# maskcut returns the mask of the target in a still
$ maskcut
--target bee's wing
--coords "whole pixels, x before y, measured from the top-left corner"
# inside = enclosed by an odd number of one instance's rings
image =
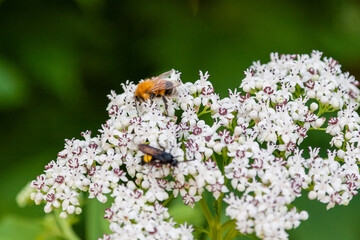
[[[138,146],[139,150],[148,155],[155,156],[161,155],[163,152],[162,150],[152,147],[146,144],[139,144]]]
[[[163,80],[164,80],[170,77],[175,71],[173,68],[172,70],[165,72],[154,78],[158,79]]]
[[[152,92],[157,91],[166,90],[175,88],[181,84],[180,82],[171,80],[161,80],[153,79],[154,83],[152,88],[151,90]]]

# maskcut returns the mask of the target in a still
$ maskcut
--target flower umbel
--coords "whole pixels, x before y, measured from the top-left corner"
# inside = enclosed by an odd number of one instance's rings
[[[99,135],[92,137],[90,131],[82,133],[83,140],[74,139],[66,140],[64,150],[58,153],[57,159],[46,165],[44,173],[38,176],[31,184],[32,188],[31,198],[36,204],[45,203],[45,213],[60,208],[62,217],[81,213],[80,193],[85,192],[102,203],[111,201],[112,205],[105,212],[104,218],[110,222],[111,235],[104,234],[103,239],[193,239],[193,227],[187,224],[179,225],[170,216],[166,204],[174,197],[180,197],[185,205],[193,206],[200,204],[210,228],[204,231],[213,239],[231,239],[240,235],[254,234],[260,239],[288,239],[288,230],[298,227],[309,216],[305,210],[299,211],[293,204],[294,200],[307,192],[308,197],[327,204],[327,209],[339,205],[347,205],[360,187],[359,165],[360,157],[360,118],[356,111],[359,105],[359,82],[347,73],[342,73],[339,64],[331,58],[321,58],[322,53],[314,50],[311,55],[287,55],[271,54],[271,61],[266,64],[256,62],[244,72],[245,76],[240,85],[241,90],[229,91],[229,96],[222,98],[216,93],[209,79],[210,75],[200,71],[200,79],[194,83],[186,82],[177,87],[176,95],[167,98],[167,110],[162,101],[155,99],[136,104],[134,97],[136,86],[131,82],[122,85],[125,93],[117,94],[112,90],[108,107],[109,118],[99,131]],[[170,154],[176,159],[177,165],[165,164],[154,160],[142,165],[141,160],[145,153],[138,149],[139,144],[145,144]],[[329,147],[324,151],[318,148],[303,145],[303,141],[310,131],[321,131],[329,136]],[[212,194],[216,213],[213,217],[203,198],[206,191]],[[221,203],[226,203],[226,215],[231,219],[225,223],[220,223]],[[181,81],[179,72],[173,70],[168,80]]]

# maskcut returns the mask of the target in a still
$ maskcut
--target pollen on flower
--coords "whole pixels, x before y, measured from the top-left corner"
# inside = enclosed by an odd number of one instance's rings
[[[214,201],[226,202],[226,215],[235,221],[234,230],[246,235],[253,234],[262,239],[288,239],[288,230],[298,227],[300,223],[308,218],[308,212],[299,210],[294,206],[295,199],[306,193],[310,200],[318,200],[331,208],[337,205],[347,205],[358,192],[360,175],[358,165],[360,161],[360,117],[356,111],[359,106],[359,84],[354,77],[342,72],[339,63],[331,58],[322,58],[322,53],[314,51],[309,55],[271,53],[270,62],[263,64],[257,61],[245,71],[245,78],[239,83],[240,89],[230,90],[228,96],[221,98],[211,82],[209,73],[200,71],[198,81],[182,83],[178,71],[172,70],[167,80],[180,82],[177,94],[166,98],[167,110],[164,102],[156,99],[145,101],[138,107],[134,99],[136,85],[129,81],[122,85],[123,93],[119,94],[111,91],[107,108],[109,118],[102,124],[98,136],[92,136],[91,130],[81,133],[82,139],[65,140],[64,149],[59,152],[56,158],[47,164],[44,171],[30,185],[33,190],[28,195],[37,204],[45,203],[44,212],[60,209],[60,217],[81,213],[82,192],[102,203],[111,201],[111,207],[105,210],[104,217],[110,224],[110,234],[104,234],[102,239],[193,239],[193,227],[187,224],[181,225],[174,222],[165,204],[174,196],[179,198],[185,205],[193,207],[205,196],[204,192],[212,193]],[[312,136],[311,131],[322,131],[331,138],[326,154],[318,148],[302,146],[304,139]],[[139,150],[139,144],[147,144],[154,150],[145,153]],[[163,157],[171,155],[171,160]]]

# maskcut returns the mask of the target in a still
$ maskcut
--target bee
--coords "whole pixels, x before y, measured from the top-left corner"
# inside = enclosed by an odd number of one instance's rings
[[[171,96],[175,91],[176,93],[175,88],[182,84],[180,82],[168,79],[171,74],[176,70],[171,70],[169,71],[164,73],[156,77],[153,77],[149,79],[145,79],[143,82],[139,83],[136,90],[134,95],[135,99],[139,102],[142,102],[149,99],[152,100],[157,97],[161,97],[164,103],[165,109],[167,112],[167,103],[166,96]]]
[[[156,164],[165,165],[167,164],[175,168],[178,164],[178,162],[175,157],[171,154],[162,150],[152,147],[146,144],[141,144],[138,146],[140,151],[141,151],[145,154],[142,158],[141,163],[141,165],[147,164],[151,164],[156,165]]]

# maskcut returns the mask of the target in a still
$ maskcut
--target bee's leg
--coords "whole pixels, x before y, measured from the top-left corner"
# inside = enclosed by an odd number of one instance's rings
[[[151,93],[150,96],[150,100],[151,104],[153,104],[153,100],[157,95],[153,93]]]
[[[137,96],[135,98],[134,104],[138,114],[139,116],[138,104],[140,104],[141,99]]]
[[[163,95],[162,97],[164,104],[166,112],[167,114],[168,112],[168,107],[166,97]]]
[[[135,107],[137,111],[138,115],[140,115],[139,109],[137,108],[141,107],[137,105],[141,103],[136,101],[135,102]]]

